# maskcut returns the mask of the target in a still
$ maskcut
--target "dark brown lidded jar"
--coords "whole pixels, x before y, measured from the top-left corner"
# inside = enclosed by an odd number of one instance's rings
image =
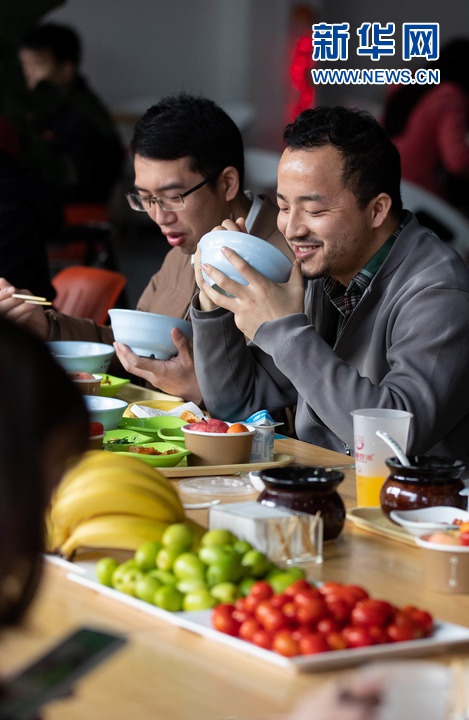
[[[461,478],[466,466],[460,461],[447,457],[439,456],[410,456],[411,467],[404,467],[396,457],[389,458],[385,461],[390,473],[382,487],[380,495],[380,502],[383,513],[388,516],[392,510],[409,510],[437,506],[451,506],[461,509],[467,509],[467,497],[458,494],[466,486]]]
[[[345,506],[336,488],[344,480],[344,474],[336,470],[329,470],[323,467],[291,466],[260,471],[259,475],[266,488],[259,495],[258,502],[269,507],[282,507],[296,511],[315,515],[319,510],[323,521],[323,537],[324,541],[334,539],[341,533],[345,520]]]

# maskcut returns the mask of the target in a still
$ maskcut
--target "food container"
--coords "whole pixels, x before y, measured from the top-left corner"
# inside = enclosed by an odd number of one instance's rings
[[[258,502],[269,507],[283,507],[297,512],[315,515],[319,510],[323,521],[323,536],[325,541],[335,539],[343,529],[346,513],[344,504],[336,489],[344,478],[344,474],[336,470],[328,470],[323,467],[291,466],[282,468],[276,468],[260,471],[259,476],[265,486],[258,498]]]
[[[77,386],[82,394],[87,395],[96,395],[100,394],[101,379],[101,375],[93,375],[92,373],[82,372],[70,372],[69,376]]]
[[[436,591],[448,593],[469,593],[469,546],[451,545],[430,542],[423,537],[415,538],[421,549],[423,574],[423,581],[426,586]]]
[[[380,503],[383,513],[389,518],[391,511],[410,510],[434,506],[452,506],[463,510],[467,509],[467,498],[459,494],[465,486],[461,477],[465,469],[464,464],[451,458],[440,456],[412,456],[408,458],[411,463],[411,467],[404,467],[396,457],[389,458],[385,461],[389,471],[389,475],[383,485],[380,495]]]
[[[249,427],[246,432],[229,433],[207,432],[193,430],[190,423],[181,427],[185,438],[185,446],[192,453],[188,457],[188,465],[197,466],[229,465],[249,463],[254,433],[254,427]]]

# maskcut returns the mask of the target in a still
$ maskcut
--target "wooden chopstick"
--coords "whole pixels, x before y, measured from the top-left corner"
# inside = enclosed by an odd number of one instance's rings
[[[11,296],[14,298],[23,300],[30,304],[34,304],[46,306],[51,306],[52,302],[48,301],[45,297],[43,297],[25,294],[15,293]]]

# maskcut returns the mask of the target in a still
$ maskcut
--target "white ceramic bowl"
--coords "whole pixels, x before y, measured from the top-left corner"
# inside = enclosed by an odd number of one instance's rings
[[[114,354],[114,348],[110,345],[101,343],[84,341],[51,341],[46,344],[57,361],[69,372],[87,372],[91,373],[100,372],[106,372],[109,366],[111,359]]]
[[[110,309],[109,314],[115,340],[128,345],[135,354],[145,357],[153,357],[157,359],[166,360],[178,352],[172,341],[170,332],[172,328],[177,327],[190,339],[192,335],[192,324],[188,321],[164,315],[140,311],[124,309]]]
[[[446,506],[435,506],[416,510],[396,511],[391,511],[390,516],[391,520],[402,526],[411,534],[420,537],[439,530],[445,530],[451,528],[455,529],[454,520],[469,521],[469,512],[454,507]]]
[[[103,425],[105,432],[116,429],[128,404],[128,403],[120,399],[101,396],[97,396],[83,395],[84,399],[90,414],[90,422],[98,422]]]
[[[207,263],[221,271],[230,278],[242,285],[246,285],[247,281],[222,254],[221,248],[226,245],[235,251],[255,269],[274,282],[279,283],[287,281],[292,268],[290,259],[270,243],[255,236],[240,232],[224,230],[214,230],[204,235],[199,242],[202,263]],[[203,272],[204,279],[211,285],[216,283]]]

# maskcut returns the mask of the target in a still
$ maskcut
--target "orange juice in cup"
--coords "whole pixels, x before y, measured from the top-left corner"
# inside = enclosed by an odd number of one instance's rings
[[[381,488],[389,473],[385,461],[390,455],[390,449],[386,442],[376,435],[377,430],[383,431],[392,436],[405,451],[412,413],[403,410],[380,408],[368,408],[353,411],[354,447],[356,480],[357,506],[374,507],[380,507],[380,494]]]

